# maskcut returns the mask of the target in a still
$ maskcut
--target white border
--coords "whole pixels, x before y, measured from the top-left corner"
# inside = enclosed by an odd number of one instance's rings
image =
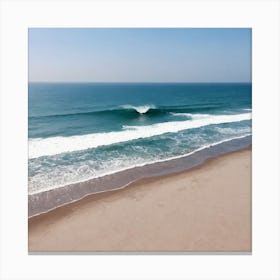
[[[93,1],[43,1],[1,1],[1,154],[1,249],[0,270],[1,279],[218,279],[279,279],[279,235],[279,169],[279,127],[279,76],[279,2],[266,0],[222,1]],[[139,255],[104,256],[92,255],[65,255],[45,256],[28,255],[27,248],[27,103],[27,27],[59,27],[253,27],[253,254],[240,256],[234,255],[171,255],[163,256],[151,255],[147,256]]]

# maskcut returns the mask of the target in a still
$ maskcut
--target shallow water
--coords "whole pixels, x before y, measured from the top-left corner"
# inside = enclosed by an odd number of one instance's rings
[[[167,159],[181,157],[203,147],[208,147],[212,144],[251,135],[251,84],[127,84],[29,83],[29,194],[36,194],[61,187],[67,185],[81,182],[148,164],[166,161]]]

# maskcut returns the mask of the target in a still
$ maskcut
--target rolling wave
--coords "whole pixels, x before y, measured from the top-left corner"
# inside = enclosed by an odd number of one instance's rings
[[[134,110],[140,114],[144,114],[148,112],[151,109],[153,109],[157,108],[153,105],[149,105],[137,106],[128,105],[124,105],[120,107],[124,109],[129,109],[130,111],[130,109]]]
[[[80,116],[103,116],[101,117],[108,116],[113,116],[118,117],[129,118],[134,115],[135,116],[142,114],[147,114],[150,116],[157,115],[161,115],[173,113],[175,114],[178,113],[187,114],[194,113],[200,111],[207,111],[219,108],[219,105],[196,105],[198,106],[191,105],[169,106],[162,106],[158,107],[152,104],[148,105],[141,105],[137,106],[128,104],[126,105],[121,105],[117,107],[110,109],[89,111],[75,112],[60,114],[41,115],[35,116],[30,116],[29,119],[32,119],[61,118]]]
[[[105,133],[97,133],[67,137],[35,138],[29,140],[29,159],[36,158],[43,156],[50,156],[64,153],[84,150],[128,141],[160,135],[167,133],[174,133],[179,131],[202,127],[214,124],[237,122],[251,119],[251,113],[242,113],[244,114],[232,115],[209,115],[208,117],[196,118],[191,120],[167,122],[144,126],[123,126],[123,130]]]

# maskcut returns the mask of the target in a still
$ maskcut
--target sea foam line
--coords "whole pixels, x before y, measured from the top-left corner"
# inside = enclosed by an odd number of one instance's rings
[[[124,142],[144,138],[161,135],[167,133],[173,133],[184,130],[192,129],[214,124],[237,122],[251,119],[251,113],[243,113],[245,114],[231,115],[211,115],[206,118],[182,121],[177,121],[161,123],[145,126],[124,126],[122,131],[118,131],[105,133],[97,133],[85,135],[81,135],[68,137],[64,137],[36,138],[29,140],[29,159],[37,158],[43,156],[50,156],[63,153],[78,151]]]
[[[184,117],[188,117],[192,119],[197,119],[206,118],[212,115],[208,114],[199,114],[183,113],[175,113],[171,112],[170,114],[174,116],[179,116],[180,118],[180,116]]]
[[[29,192],[29,195],[31,195],[60,188],[65,187],[69,185],[75,184],[82,183],[95,179],[125,171],[135,168],[139,167],[143,167],[147,165],[150,165],[158,163],[167,162],[173,160],[184,158],[194,154],[198,152],[218,145],[235,140],[245,138],[253,135],[251,134],[245,134],[245,135],[229,138],[202,146],[188,153],[176,156],[174,156],[162,159],[153,160],[142,162],[144,163],[135,164],[131,166],[117,169],[118,170],[111,171],[104,173],[99,174],[96,176],[89,177],[83,180],[72,181],[65,184],[58,185],[54,186],[49,186],[43,189],[44,190],[39,190],[31,192]]]

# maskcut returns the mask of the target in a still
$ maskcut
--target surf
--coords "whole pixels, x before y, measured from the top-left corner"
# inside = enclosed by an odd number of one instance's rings
[[[179,131],[203,127],[210,125],[226,123],[238,122],[251,119],[251,113],[243,113],[245,114],[229,115],[210,115],[207,117],[197,118],[194,116],[192,120],[178,121],[174,121],[152,124],[154,125],[138,126],[123,126],[123,130],[103,133],[97,133],[66,137],[56,136],[58,137],[40,138],[34,138],[29,140],[29,159],[45,156],[50,156],[63,153],[79,151],[119,143],[160,135],[167,133],[175,133]]]
[[[146,105],[138,106],[128,105],[125,105],[121,106],[121,108],[130,110],[134,110],[138,113],[141,114],[145,114],[151,110],[151,109],[155,109],[157,108],[153,105]]]
[[[30,115],[28,119],[34,121],[38,120],[51,119],[61,118],[66,119],[69,117],[79,117],[100,116],[105,117],[111,115],[111,116],[127,118],[128,119],[133,116],[138,115],[149,114],[150,118],[154,115],[161,115],[170,114],[175,116],[178,115],[186,115],[202,111],[208,111],[213,109],[217,109],[217,106],[196,106],[192,107],[191,105],[169,106],[156,106],[152,104],[148,105],[140,105],[138,106],[126,104],[127,105],[120,105],[120,106],[107,109],[100,110],[78,111],[60,114],[36,115]]]

